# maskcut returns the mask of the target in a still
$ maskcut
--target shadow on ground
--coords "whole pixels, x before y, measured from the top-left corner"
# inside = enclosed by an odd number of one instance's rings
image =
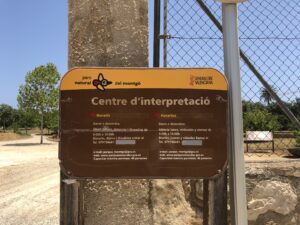
[[[290,155],[288,156],[283,156],[283,158],[292,159],[299,159],[299,157],[297,156]]]
[[[42,143],[44,144],[36,143],[17,143],[13,144],[6,144],[2,146],[30,146],[45,145],[51,145],[51,143]]]

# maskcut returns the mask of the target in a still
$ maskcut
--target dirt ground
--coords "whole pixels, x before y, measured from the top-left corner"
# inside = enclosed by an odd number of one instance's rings
[[[58,143],[46,140],[44,145],[39,145],[40,136],[35,136],[25,139],[10,141],[0,141],[0,225],[59,225],[59,179],[58,150]],[[259,155],[249,153],[245,155],[245,161],[258,161],[281,160],[285,158],[285,154],[263,154]]]
[[[54,225],[59,224],[58,220],[59,216],[59,168],[57,156],[58,143],[45,140],[45,144],[39,145],[40,136],[34,136],[31,138],[12,141],[0,141],[0,225]]]

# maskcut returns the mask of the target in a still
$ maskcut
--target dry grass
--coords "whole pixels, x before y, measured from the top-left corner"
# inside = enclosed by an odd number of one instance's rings
[[[29,135],[18,134],[16,133],[11,132],[7,131],[9,132],[0,132],[0,141],[5,141],[16,140],[28,138],[31,136]]]
[[[295,139],[293,138],[274,138],[274,146],[275,152],[281,151],[285,151],[288,148],[293,147],[295,143]],[[248,144],[249,152],[264,153],[272,152],[272,143],[270,142],[265,142],[261,143],[250,143]],[[244,148],[246,152],[246,145],[244,142]]]
[[[288,148],[293,147],[295,143],[295,139],[293,138],[275,138],[274,141],[274,152],[273,154],[272,148],[272,144],[271,142],[259,143],[249,143],[249,152],[246,152],[246,144],[244,144],[245,158],[246,161],[251,160],[249,161],[263,160],[267,160],[265,161],[272,160],[278,160],[287,159],[291,157],[291,156],[287,150]]]

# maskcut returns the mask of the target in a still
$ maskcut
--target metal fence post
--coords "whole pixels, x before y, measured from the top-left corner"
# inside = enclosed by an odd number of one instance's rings
[[[153,67],[159,67],[160,63],[160,9],[161,1],[159,0],[155,0],[154,5],[154,25],[153,42],[154,40],[153,47]]]
[[[167,10],[168,0],[164,0],[164,18],[163,23],[164,21],[163,31],[164,29],[163,36],[164,43],[163,48],[164,48],[163,51],[164,52],[163,55],[164,56],[163,61],[163,66],[166,67],[167,67],[167,45],[168,41],[167,20]]]
[[[230,89],[229,88],[230,110],[231,138],[230,142],[231,144],[229,165],[230,179],[230,188],[232,225],[243,225],[247,224],[247,210],[245,173],[244,164],[243,137],[242,107],[241,93],[240,64],[238,28],[237,5],[236,3],[222,3],[222,10],[223,16],[224,58],[225,74],[228,78]]]
[[[60,225],[81,225],[83,224],[82,217],[82,213],[80,209],[80,204],[81,204],[79,200],[80,196],[81,196],[79,192],[80,184],[77,180],[73,179],[70,179],[62,170],[61,172],[61,179],[60,188],[61,192],[60,197]]]

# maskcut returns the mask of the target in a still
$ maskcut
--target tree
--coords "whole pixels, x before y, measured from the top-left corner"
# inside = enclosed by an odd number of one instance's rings
[[[260,99],[268,105],[272,102],[273,98],[267,88],[261,88],[260,93]],[[271,89],[274,90],[272,91],[276,93],[277,92],[276,88],[275,88],[271,86]]]
[[[242,105],[243,113],[244,113],[255,110],[265,110],[266,108],[266,106],[259,102],[253,102],[244,100],[242,101]]]
[[[15,115],[14,109],[10,106],[6,104],[1,104],[0,107],[0,126],[4,128],[2,129],[5,131],[7,127],[11,126],[12,125],[14,121]]]
[[[46,114],[45,117],[45,127],[46,127],[54,133],[52,134],[58,134],[59,122],[59,111],[57,110],[53,110],[53,111]]]
[[[300,98],[297,98],[288,105],[290,105],[290,109],[294,115],[295,115],[298,120],[300,120]],[[296,130],[298,129],[296,125],[292,123],[290,123],[290,125],[289,129],[292,130]]]
[[[54,110],[57,110],[58,106],[58,94],[59,92],[58,87],[58,83],[60,79],[60,75],[55,65],[51,63],[46,64],[48,65],[43,65],[36,68],[32,71],[28,72],[25,79],[25,84],[20,86],[19,91],[18,99],[19,108],[27,112],[34,111],[39,114],[40,118],[40,125],[41,139],[40,143],[43,144],[43,140],[44,118],[45,114]]]
[[[37,124],[36,121],[36,113],[29,111],[20,110],[18,111],[19,117],[17,123],[19,128],[20,127],[25,128],[25,132],[27,135],[28,131],[28,128],[32,128]]]
[[[291,110],[297,118],[300,118],[300,98],[296,98],[295,101],[292,102],[291,106]]]
[[[268,112],[275,116],[277,116],[278,120],[281,125],[281,129],[284,130],[294,130],[293,127],[294,127],[292,122],[291,121],[282,110],[278,104],[273,102],[274,103],[270,103],[266,108]],[[291,103],[284,102],[285,106],[290,109],[291,109]]]

